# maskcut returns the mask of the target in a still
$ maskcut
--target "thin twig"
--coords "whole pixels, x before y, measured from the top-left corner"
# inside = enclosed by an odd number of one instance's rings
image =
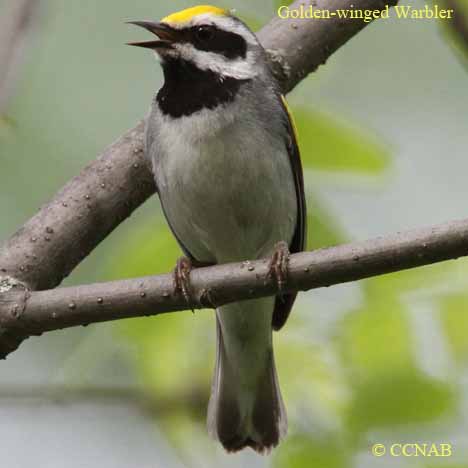
[[[13,290],[0,297],[0,325],[10,330],[15,330],[34,335],[53,330],[99,322],[186,310],[187,306],[184,296],[174,292],[173,278],[171,274],[27,293]],[[452,259],[468,255],[468,219],[366,241],[291,255],[286,291],[303,291],[361,279]],[[196,269],[191,272],[192,303],[195,308],[216,307],[230,302],[273,295],[278,292],[277,285],[268,273],[268,259]]]
[[[0,387],[0,402],[16,405],[32,405],[36,406],[39,402],[60,405],[67,405],[81,403],[94,403],[114,405],[129,405],[141,408],[148,414],[153,414],[161,417],[173,415],[175,410],[184,407],[194,414],[202,416],[205,407],[209,397],[208,387],[202,387],[195,384],[190,386],[185,390],[170,394],[159,395],[155,392],[143,391],[137,388],[101,387],[90,387],[63,385],[50,385],[46,386],[40,385],[27,386],[21,385],[7,385]]]

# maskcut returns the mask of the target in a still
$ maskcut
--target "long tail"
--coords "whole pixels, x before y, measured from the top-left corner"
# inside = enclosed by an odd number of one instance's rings
[[[287,418],[279,387],[275,366],[271,337],[271,321],[273,302],[269,299],[261,299],[226,305],[217,311],[217,356],[208,413],[208,428],[210,433],[217,438],[228,452],[236,452],[248,446],[260,453],[267,453],[278,444],[287,431]]]

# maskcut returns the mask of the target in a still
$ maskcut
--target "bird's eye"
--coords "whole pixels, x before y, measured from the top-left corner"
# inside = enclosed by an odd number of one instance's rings
[[[206,42],[210,40],[214,37],[214,29],[208,26],[201,26],[196,29],[196,35],[197,39],[203,42]]]

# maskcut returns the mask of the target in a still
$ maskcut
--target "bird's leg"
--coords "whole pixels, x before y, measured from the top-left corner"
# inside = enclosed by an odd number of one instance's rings
[[[289,258],[290,254],[288,244],[284,241],[280,241],[275,245],[273,253],[269,264],[268,277],[275,278],[277,283],[278,289],[280,294],[283,294],[286,282],[288,275],[288,266]]]
[[[189,308],[194,312],[191,292],[190,273],[193,268],[191,260],[187,257],[180,257],[177,261],[176,266],[173,272],[174,286],[174,290],[175,294],[181,293],[183,296]]]

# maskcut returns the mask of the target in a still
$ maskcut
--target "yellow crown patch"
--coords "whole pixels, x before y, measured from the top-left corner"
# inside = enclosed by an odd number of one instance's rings
[[[195,16],[208,13],[213,15],[224,16],[228,16],[229,12],[228,10],[213,6],[207,5],[201,5],[193,7],[172,14],[167,16],[160,21],[166,23],[178,23],[178,24],[187,22],[191,20]]]

